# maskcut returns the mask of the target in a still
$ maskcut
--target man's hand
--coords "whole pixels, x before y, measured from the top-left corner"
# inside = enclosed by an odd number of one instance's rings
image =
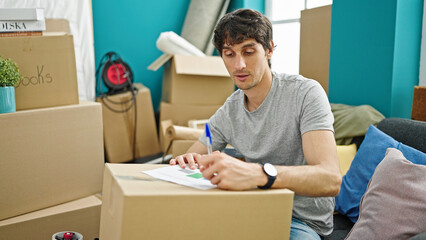
[[[175,159],[171,159],[169,163],[170,165],[174,165],[179,164],[181,168],[186,168],[186,163],[188,163],[190,169],[196,169],[196,163],[201,157],[201,155],[197,153],[187,153],[176,157]]]
[[[200,156],[197,160],[200,170],[202,173],[203,177],[211,181],[211,183],[217,185],[218,188],[230,190],[246,190],[254,188],[258,186],[266,184],[267,178],[259,164],[255,163],[249,163],[241,161],[226,154],[217,151],[212,154]]]

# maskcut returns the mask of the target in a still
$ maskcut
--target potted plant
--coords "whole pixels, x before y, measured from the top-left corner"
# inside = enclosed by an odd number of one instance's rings
[[[22,76],[19,71],[19,68],[13,60],[0,57],[0,113],[8,113],[16,111],[15,94],[15,87],[22,78]]]

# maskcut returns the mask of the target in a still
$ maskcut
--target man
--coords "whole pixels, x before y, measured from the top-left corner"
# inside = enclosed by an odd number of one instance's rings
[[[193,170],[197,163],[204,177],[220,188],[232,190],[243,190],[255,188],[287,188],[295,192],[290,239],[318,239],[331,233],[333,225],[332,218],[334,206],[334,197],[340,191],[341,177],[333,131],[333,117],[326,94],[317,82],[300,76],[273,73],[270,68],[270,59],[273,53],[272,26],[269,20],[258,12],[247,9],[239,9],[224,16],[216,26],[214,38],[214,44],[235,84],[239,89],[230,96],[225,103],[209,120],[214,153],[207,156],[205,133],[186,153],[170,161],[171,166],[177,164],[185,168],[187,162]],[[244,156],[245,162],[220,152],[229,143]]]

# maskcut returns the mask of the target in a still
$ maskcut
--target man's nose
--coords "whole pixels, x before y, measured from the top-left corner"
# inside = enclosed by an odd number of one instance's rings
[[[238,70],[245,69],[246,68],[245,59],[242,57],[244,56],[238,55],[236,57],[235,67],[237,71]]]

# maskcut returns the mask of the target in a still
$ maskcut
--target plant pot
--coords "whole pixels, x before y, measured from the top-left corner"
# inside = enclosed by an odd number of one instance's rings
[[[0,113],[7,113],[16,112],[15,93],[15,88],[13,87],[0,87]]]

